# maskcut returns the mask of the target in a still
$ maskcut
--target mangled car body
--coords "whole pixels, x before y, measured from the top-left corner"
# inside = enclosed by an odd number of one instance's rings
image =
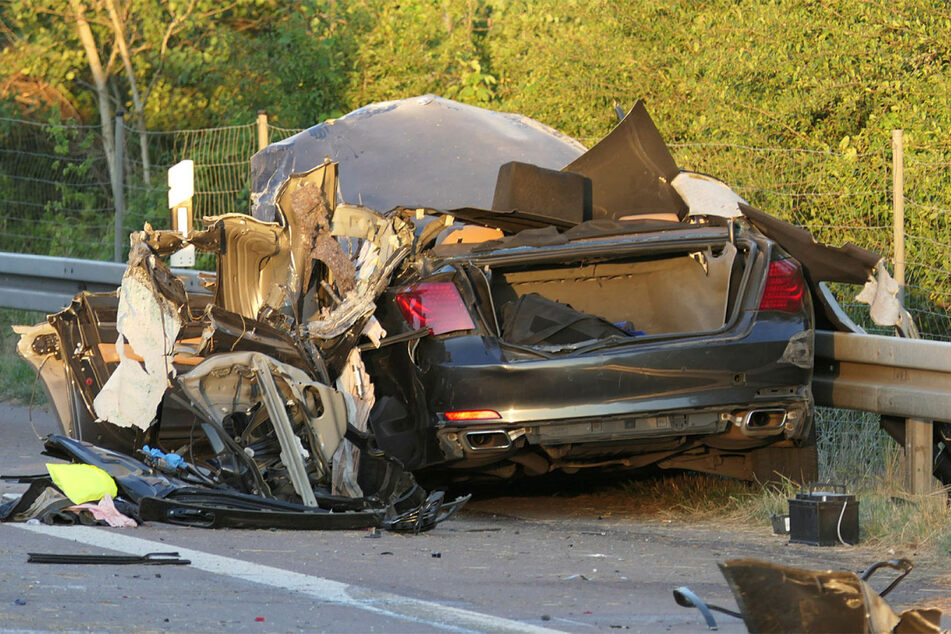
[[[636,468],[653,464],[763,480],[777,473],[807,478],[815,475],[811,386],[815,323],[841,325],[833,300],[818,290],[822,280],[864,283],[880,258],[858,248],[833,249],[805,240],[779,240],[794,228],[755,210],[717,179],[679,170],[641,103],[592,150],[523,117],[493,113],[433,96],[370,106],[268,147],[252,159],[252,213],[205,218],[205,228],[186,237],[148,227],[133,236],[129,268],[118,294],[81,294],[69,308],[21,334],[20,353],[37,368],[68,436],[129,453],[147,443],[189,458],[212,480],[248,494],[316,506],[325,494],[393,500],[410,489],[408,470],[435,477],[511,476],[594,467]],[[207,293],[187,293],[161,259],[188,244],[217,255],[217,274],[207,277]]]

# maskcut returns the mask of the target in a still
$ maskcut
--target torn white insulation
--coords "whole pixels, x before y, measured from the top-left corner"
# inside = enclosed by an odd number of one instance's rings
[[[119,358],[119,365],[93,401],[98,421],[107,421],[121,427],[134,427],[145,430],[151,425],[169,382],[176,375],[172,363],[173,346],[182,324],[175,306],[155,290],[144,259],[140,265],[130,265],[123,278],[119,293],[116,351]],[[126,340],[142,362],[131,358],[125,345]]]
[[[872,320],[878,326],[897,326],[907,338],[918,338],[917,329],[909,312],[905,308],[898,296],[900,289],[898,282],[892,278],[884,264],[884,260],[880,260],[876,266],[875,275],[870,277],[860,293],[856,296],[856,300],[870,305],[869,313]]]
[[[378,321],[375,316],[371,316],[364,327],[361,334],[369,339],[375,348],[379,348],[381,343],[382,339],[386,337],[386,331]]]

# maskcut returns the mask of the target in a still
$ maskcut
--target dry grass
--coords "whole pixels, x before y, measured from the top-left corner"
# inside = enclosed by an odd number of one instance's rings
[[[951,509],[948,490],[941,490],[929,495],[911,496],[903,491],[903,465],[901,448],[879,428],[877,416],[869,414],[821,408],[817,413],[820,481],[844,484],[859,502],[860,539],[866,544],[879,547],[885,551],[914,551],[924,555],[951,558]],[[622,485],[622,490],[636,502],[637,512],[667,519],[713,520],[744,525],[769,526],[771,514],[788,513],[788,502],[801,488],[790,481],[765,486],[701,474],[676,473],[651,479],[631,481]]]
[[[788,501],[801,489],[793,482],[765,485],[731,480],[702,474],[675,473],[647,480],[630,481],[621,485],[622,491],[633,500],[637,500],[635,512],[664,519],[697,520],[713,520],[747,526],[769,526],[771,514],[784,514],[788,512]],[[887,475],[869,478],[848,489],[859,501],[860,540],[865,544],[876,546],[885,551],[917,552],[921,556],[951,557],[951,515],[948,492],[944,490],[929,495],[911,496],[901,490],[896,461]]]
[[[698,520],[729,517],[748,507],[752,500],[760,498],[763,494],[763,487],[757,484],[697,473],[672,473],[652,478],[631,480],[621,484],[621,489],[636,505],[635,512],[665,519],[677,518]]]

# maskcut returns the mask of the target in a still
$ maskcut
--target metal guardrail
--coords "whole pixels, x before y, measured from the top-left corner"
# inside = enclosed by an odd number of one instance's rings
[[[938,483],[932,476],[936,455],[934,441],[933,421],[951,422],[951,343],[946,342],[835,332],[816,331],[813,391],[817,405],[871,412],[892,418],[882,425],[903,445],[905,460],[905,487],[911,494],[927,494],[933,491]]]
[[[81,291],[110,292],[118,288],[126,268],[125,264],[111,262],[0,252],[0,307],[39,311],[50,313],[57,312],[69,304],[73,297]],[[185,281],[186,290],[194,292],[201,290],[197,271],[186,269],[173,269],[174,273]]]
[[[817,405],[870,412],[904,418],[935,420],[951,422],[951,342],[933,341],[851,333],[817,331],[815,341],[815,362],[813,390]]]

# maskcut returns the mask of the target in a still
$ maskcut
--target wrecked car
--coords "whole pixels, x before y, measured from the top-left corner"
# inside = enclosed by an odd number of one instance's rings
[[[427,96],[366,107],[267,147],[252,158],[252,213],[204,218],[204,228],[186,235],[150,228],[133,234],[128,270],[118,293],[83,293],[47,323],[21,329],[20,353],[38,372],[67,436],[131,455],[147,445],[184,457],[207,485],[314,508],[340,496],[363,500],[363,508],[433,508],[411,474],[436,482],[474,477],[508,478],[587,468],[683,468],[763,481],[779,474],[812,480],[816,472],[811,387],[815,327],[849,327],[821,281],[866,283],[881,258],[851,245],[839,249],[816,244],[807,233],[754,209],[717,178],[680,170],[641,102],[591,150],[535,121]],[[217,256],[217,271],[205,277],[205,292],[187,292],[162,259],[188,245]]]
[[[382,347],[364,353],[377,398],[368,423],[381,447],[413,471],[423,470],[440,481],[478,475],[505,478],[587,468],[684,468],[748,479],[815,478],[812,378],[814,328],[852,329],[822,281],[865,283],[881,257],[856,247],[830,248],[814,243],[809,234],[752,208],[719,179],[679,169],[642,103],[638,103],[610,134],[588,151],[552,134],[539,161],[515,153],[509,132],[494,148],[485,139],[484,111],[430,97],[371,106],[268,147],[252,159],[253,216],[266,220],[275,217],[273,198],[282,179],[327,157],[339,162],[341,198],[366,202],[414,225],[416,242],[378,303],[375,315],[388,335]],[[458,110],[471,110],[469,128],[446,119]],[[441,134],[419,148],[414,139]]]

